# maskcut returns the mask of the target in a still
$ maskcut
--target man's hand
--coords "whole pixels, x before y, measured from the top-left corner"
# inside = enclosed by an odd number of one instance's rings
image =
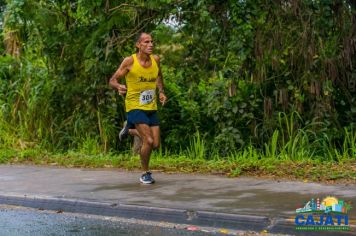
[[[126,85],[119,84],[117,88],[118,91],[121,96],[124,96],[125,95],[127,90]]]
[[[159,95],[159,99],[162,105],[163,106],[164,106],[167,100],[167,99],[166,95],[162,92],[160,92]]]
[[[121,84],[120,84],[118,80],[125,77],[129,71],[133,63],[133,58],[131,55],[130,57],[126,57],[123,61],[120,66],[111,78],[110,77],[109,84],[110,86],[118,91],[121,96],[124,96],[126,93],[127,89],[125,85]]]

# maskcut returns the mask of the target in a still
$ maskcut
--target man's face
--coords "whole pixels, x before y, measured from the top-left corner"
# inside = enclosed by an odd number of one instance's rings
[[[153,52],[154,47],[153,42],[151,35],[145,33],[141,35],[140,39],[136,44],[140,52],[151,55]]]

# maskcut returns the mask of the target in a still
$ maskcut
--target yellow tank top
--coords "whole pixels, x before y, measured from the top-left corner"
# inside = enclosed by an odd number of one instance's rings
[[[127,90],[125,102],[126,112],[136,109],[145,110],[157,110],[156,89],[156,81],[158,76],[159,70],[158,66],[153,56],[150,55],[151,62],[151,66],[147,68],[141,66],[137,58],[136,54],[133,54],[133,64],[129,72],[125,75]]]

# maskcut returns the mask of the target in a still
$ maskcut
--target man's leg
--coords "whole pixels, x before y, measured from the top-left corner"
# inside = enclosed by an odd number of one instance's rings
[[[141,137],[140,136],[138,132],[135,128],[136,127],[132,126],[134,124],[129,125],[127,121],[125,121],[123,127],[119,133],[119,140],[122,141],[128,137],[128,135],[135,136]]]
[[[129,131],[128,131],[131,136],[136,136],[140,137],[140,135],[136,129],[129,129]]]
[[[153,140],[153,146],[152,144],[153,149],[159,149],[160,145],[160,130],[159,126],[152,126],[150,127],[151,129]]]
[[[142,145],[140,153],[141,163],[143,169],[146,173],[149,169],[149,164],[150,156],[152,149],[154,140],[153,137],[151,130],[151,128],[146,124],[136,124],[136,129],[142,141]]]

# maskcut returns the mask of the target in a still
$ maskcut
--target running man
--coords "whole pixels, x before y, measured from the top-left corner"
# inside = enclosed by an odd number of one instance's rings
[[[140,33],[138,37],[135,45],[137,49],[136,53],[130,56],[125,58],[117,70],[111,78],[109,83],[111,87],[118,90],[119,94],[125,97],[125,107],[127,115],[127,121],[124,126],[119,135],[120,140],[127,137],[127,134],[140,136],[142,142],[142,146],[140,152],[141,164],[144,172],[140,178],[140,182],[144,184],[152,184],[156,181],[152,178],[152,174],[149,170],[149,162],[151,153],[153,149],[158,149],[160,144],[160,134],[159,121],[157,115],[157,94],[162,105],[166,104],[167,98],[164,92],[164,88],[163,79],[160,66],[160,59],[157,55],[153,55],[154,44],[151,35],[147,33]],[[125,77],[126,81],[126,85],[120,84],[118,80]]]

